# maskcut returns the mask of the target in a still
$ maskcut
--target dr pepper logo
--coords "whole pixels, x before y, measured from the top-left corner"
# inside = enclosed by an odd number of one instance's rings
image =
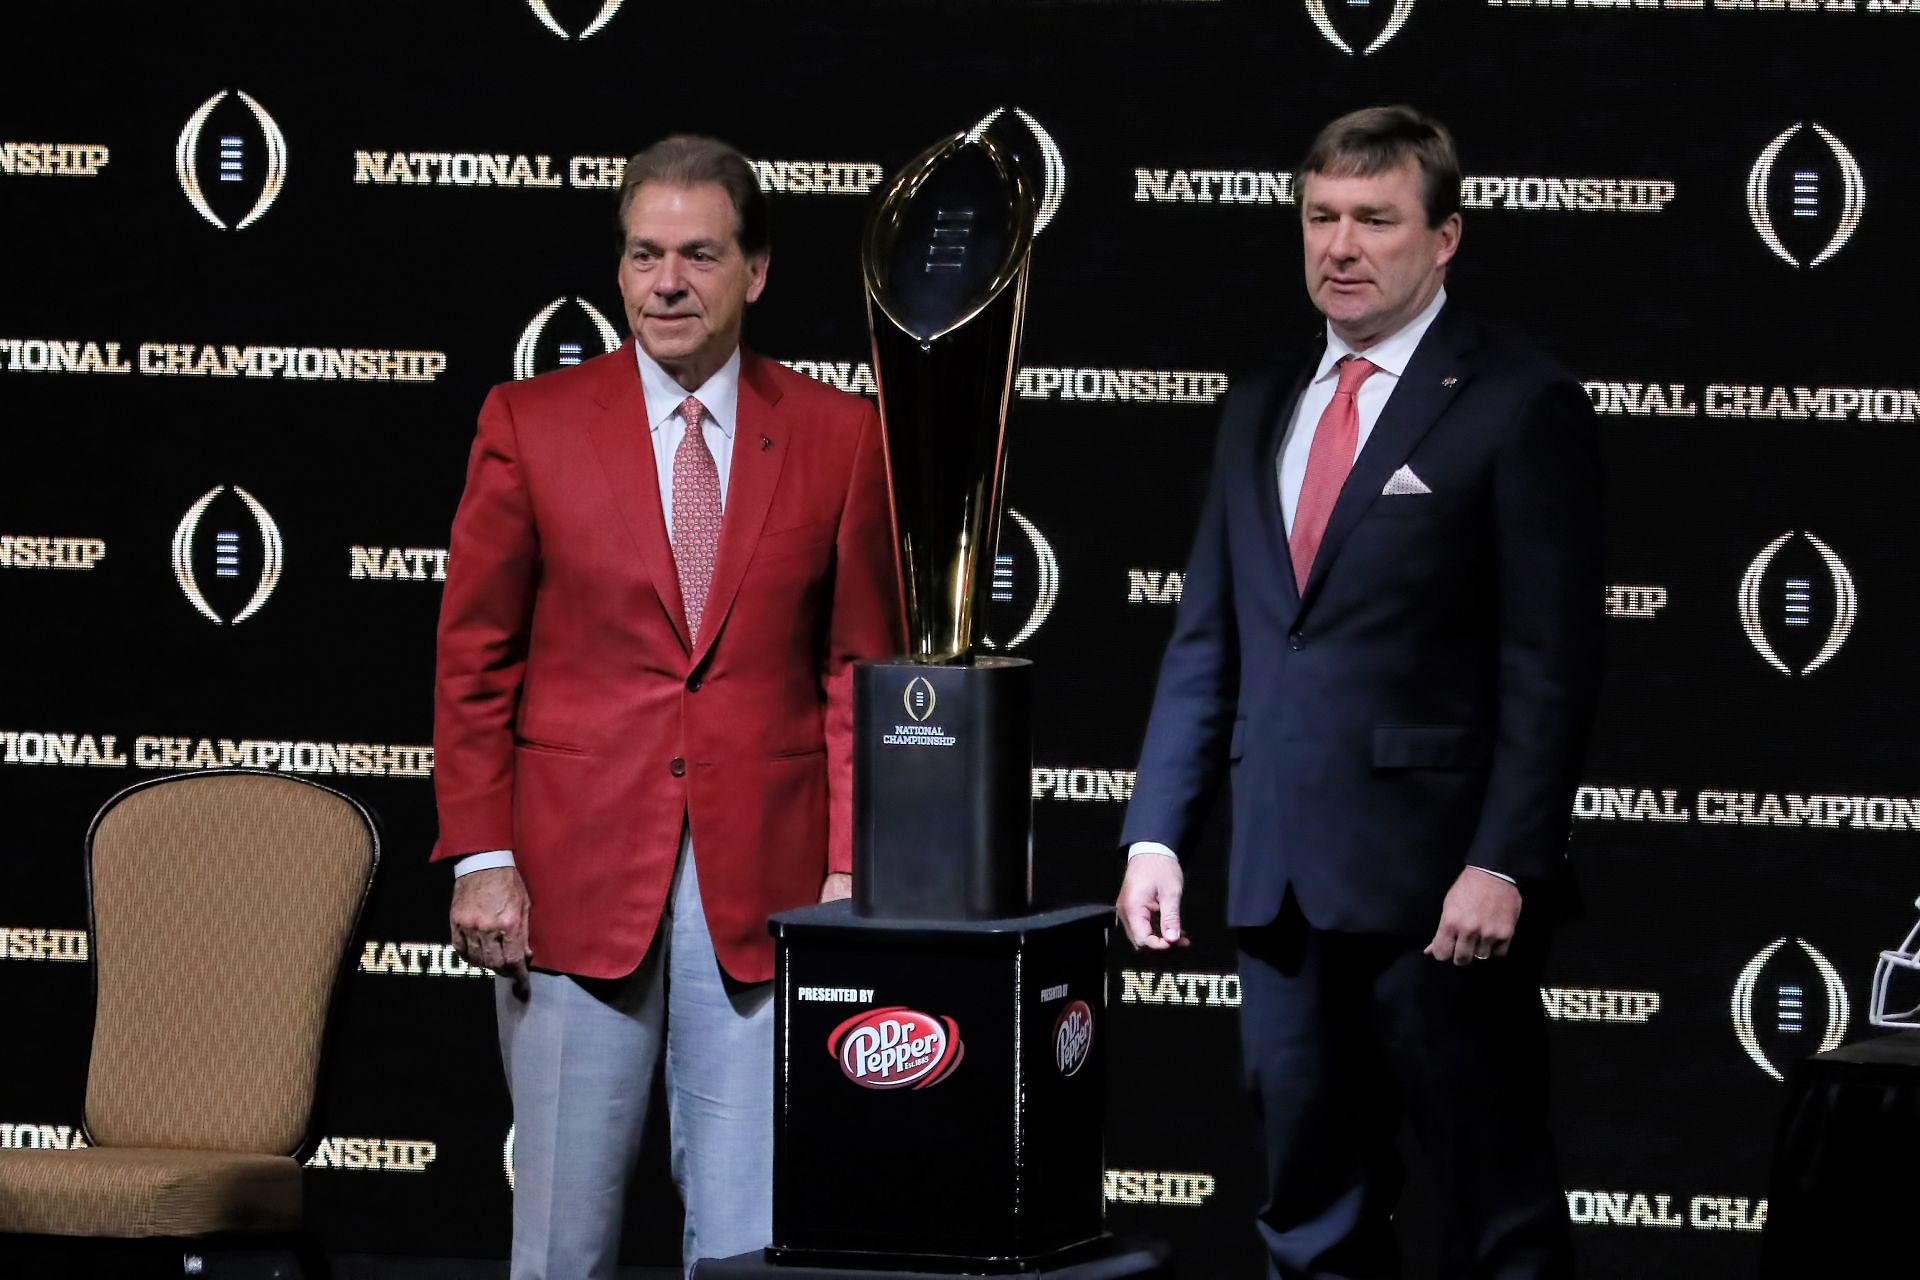
[[[1062,1077],[1069,1077],[1077,1073],[1085,1064],[1089,1057],[1093,1036],[1093,1014],[1085,1000],[1075,1000],[1068,1004],[1059,1015],[1054,1028],[1054,1048],[1056,1065]]]
[[[864,1012],[840,1024],[829,1036],[828,1047],[846,1076],[856,1084],[871,1089],[927,1088],[947,1078],[958,1066],[965,1051],[953,1018],[938,1018],[897,1005]]]

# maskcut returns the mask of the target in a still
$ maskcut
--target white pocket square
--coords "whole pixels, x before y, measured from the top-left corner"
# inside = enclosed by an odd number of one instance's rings
[[[1431,494],[1431,489],[1412,470],[1409,466],[1403,465],[1389,478],[1382,491],[1382,496],[1412,495]]]

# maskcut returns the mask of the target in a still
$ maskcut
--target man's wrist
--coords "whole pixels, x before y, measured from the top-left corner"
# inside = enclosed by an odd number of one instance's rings
[[[1127,856],[1129,862],[1143,854],[1156,854],[1171,859],[1177,863],[1179,859],[1172,848],[1162,843],[1154,841],[1137,841],[1129,846]]]
[[[453,873],[456,879],[475,872],[505,867],[515,867],[517,863],[511,850],[503,849],[473,853],[462,857],[455,861]]]

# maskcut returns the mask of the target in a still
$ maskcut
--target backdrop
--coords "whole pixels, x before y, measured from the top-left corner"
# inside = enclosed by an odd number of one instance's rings
[[[748,321],[754,347],[848,390],[872,392],[855,248],[877,185],[929,142],[1005,106],[1050,156],[1013,437],[996,640],[1039,664],[1034,810],[1045,901],[1111,900],[1121,867],[1114,845],[1225,388],[1309,339],[1290,166],[1324,120],[1370,102],[1411,101],[1453,125],[1470,179],[1455,299],[1531,333],[1585,378],[1604,425],[1610,485],[1606,704],[1574,816],[1590,918],[1563,932],[1548,986],[1567,1203],[1590,1276],[1737,1277],[1754,1263],[1783,1063],[1863,1031],[1875,955],[1905,933],[1919,881],[1910,640],[1920,601],[1902,517],[1916,472],[1919,396],[1892,312],[1915,288],[1913,175],[1894,113],[1920,28],[1909,0],[1196,0],[1160,3],[664,5],[654,0],[355,1],[305,7],[141,6],[144,16],[49,26],[12,12],[1,87],[0,606],[9,654],[0,694],[0,802],[7,817],[0,916],[0,1146],[78,1142],[89,990],[81,835],[108,795],[158,771],[238,763],[320,778],[378,809],[387,850],[348,995],[309,1189],[317,1225],[337,1249],[501,1257],[507,1237],[509,1123],[486,987],[444,947],[448,871],[430,866],[432,629],[474,415],[489,384],[593,357],[620,338],[613,218],[622,157],[670,130],[713,132],[752,155],[776,202],[771,287]],[[1105,1187],[1113,1226],[1172,1237],[1194,1276],[1255,1275],[1250,1216],[1262,1192],[1237,1085],[1233,953],[1220,928],[1220,831],[1191,856],[1193,947],[1164,961],[1114,950],[1109,993],[1114,1059]],[[635,1190],[629,1257],[671,1259],[677,1214],[656,1145]],[[849,1135],[849,1165],[909,1177],[898,1154]]]

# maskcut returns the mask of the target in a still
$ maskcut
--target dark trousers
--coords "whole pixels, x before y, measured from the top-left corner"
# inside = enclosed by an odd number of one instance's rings
[[[1438,1272],[1442,1280],[1563,1280],[1572,1275],[1570,1232],[1548,1127],[1546,1027],[1538,990],[1548,935],[1531,936],[1523,921],[1510,956],[1459,968],[1423,955],[1424,940],[1313,930],[1289,894],[1279,919],[1265,928],[1238,930],[1245,1072],[1266,1145],[1270,1200],[1258,1219],[1273,1280],[1379,1280],[1400,1275],[1390,1220],[1403,1182],[1395,1141],[1404,1115],[1439,1187],[1442,1228]]]

